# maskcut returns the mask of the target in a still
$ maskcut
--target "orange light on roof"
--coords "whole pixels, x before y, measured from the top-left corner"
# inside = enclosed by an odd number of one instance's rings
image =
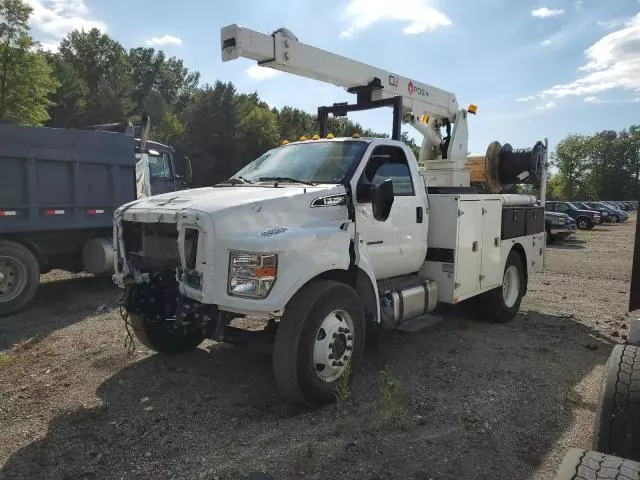
[[[475,115],[477,113],[478,107],[476,105],[472,104],[468,107],[467,111],[470,113]]]
[[[422,115],[420,118],[420,122],[426,124],[428,123],[430,117],[427,115]]]
[[[352,138],[360,138],[360,134],[357,132],[356,132],[352,134]]]
[[[305,135],[301,135],[303,136],[299,137],[299,141],[306,141],[308,140],[306,136]]]
[[[317,134],[315,134],[312,136],[312,140],[319,140],[320,138],[321,137]]]
[[[289,144],[289,141],[285,139],[285,141],[284,139],[281,143],[282,145],[286,145]]]
[[[334,134],[330,133],[328,133],[326,137],[328,139],[332,139],[334,138]]]

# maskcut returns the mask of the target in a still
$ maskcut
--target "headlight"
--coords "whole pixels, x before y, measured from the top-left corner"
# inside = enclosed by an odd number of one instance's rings
[[[228,290],[228,294],[234,296],[253,298],[265,298],[269,293],[276,279],[277,273],[277,255],[273,254],[260,254],[236,251],[231,251],[229,259]]]
[[[554,224],[557,225],[564,225],[565,223],[565,219],[561,218],[555,218],[553,221]]]

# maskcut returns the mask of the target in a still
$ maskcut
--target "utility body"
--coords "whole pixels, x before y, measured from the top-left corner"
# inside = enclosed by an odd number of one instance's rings
[[[233,319],[247,315],[270,316],[265,336],[274,335],[273,358],[276,380],[284,396],[298,404],[321,405],[333,399],[335,386],[349,364],[356,368],[366,341],[377,329],[417,331],[442,320],[433,313],[438,303],[455,304],[475,298],[488,320],[503,322],[513,319],[526,292],[528,276],[542,268],[545,244],[544,208],[533,195],[480,194],[469,183],[469,173],[465,169],[467,141],[467,110],[458,107],[452,94],[301,44],[285,29],[268,36],[234,26],[222,29],[223,60],[244,56],[264,62],[286,43],[292,51],[284,68],[275,62],[269,66],[344,86],[359,95],[356,105],[337,105],[319,108],[321,137],[288,143],[264,153],[228,180],[215,186],[150,197],[121,206],[114,215],[115,283],[126,289],[127,317],[139,339],[150,348],[171,354],[196,348],[205,337],[232,343],[251,335],[229,325]],[[381,106],[394,108],[394,138],[334,138],[326,129],[326,117]],[[401,120],[426,134],[419,160],[399,138]],[[544,178],[544,162],[538,171],[518,172],[519,178]],[[430,94],[420,101],[413,98],[417,87]],[[396,84],[389,94],[380,77]],[[509,169],[502,165],[500,170],[511,179]]]
[[[86,271],[96,274],[113,272],[113,216],[116,208],[137,198],[186,188],[175,168],[173,148],[145,139],[149,128],[141,129],[141,138],[135,138],[135,127],[125,124],[96,126],[86,130],[31,127],[3,124],[0,129],[0,314],[10,314],[26,306],[35,294],[39,284],[39,275],[53,269],[62,269],[75,272]]]

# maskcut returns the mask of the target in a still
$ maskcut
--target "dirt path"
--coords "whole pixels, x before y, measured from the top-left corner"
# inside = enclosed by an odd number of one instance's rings
[[[110,280],[49,275],[32,310],[0,321],[0,402],[0,478],[118,478],[239,479],[254,471],[268,470],[276,479],[324,479],[339,476],[346,479],[551,479],[568,447],[590,447],[592,435],[592,418],[603,365],[614,342],[621,340],[628,297],[634,223],[601,227],[547,251],[546,272],[533,278],[520,316],[508,325],[491,325],[462,317],[461,309],[449,309],[444,323],[418,335],[383,334],[378,351],[368,352],[363,370],[355,379],[348,402],[318,411],[305,411],[286,404],[277,396],[268,353],[207,342],[191,354],[170,358],[154,355],[140,347],[132,357],[124,349],[124,329],[116,308],[118,292],[110,287]]]

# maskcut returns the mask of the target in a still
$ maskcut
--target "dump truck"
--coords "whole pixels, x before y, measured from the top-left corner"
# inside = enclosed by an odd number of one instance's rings
[[[0,123],[0,315],[11,314],[26,306],[33,298],[39,285],[40,275],[56,268],[74,272],[87,271],[94,274],[107,274],[113,270],[112,219],[116,208],[135,199],[186,188],[191,173],[188,158],[181,173],[176,169],[174,150],[169,146],[147,140],[149,123],[138,129],[139,137],[135,136],[136,128],[128,123],[96,126],[81,130],[21,126]]]

